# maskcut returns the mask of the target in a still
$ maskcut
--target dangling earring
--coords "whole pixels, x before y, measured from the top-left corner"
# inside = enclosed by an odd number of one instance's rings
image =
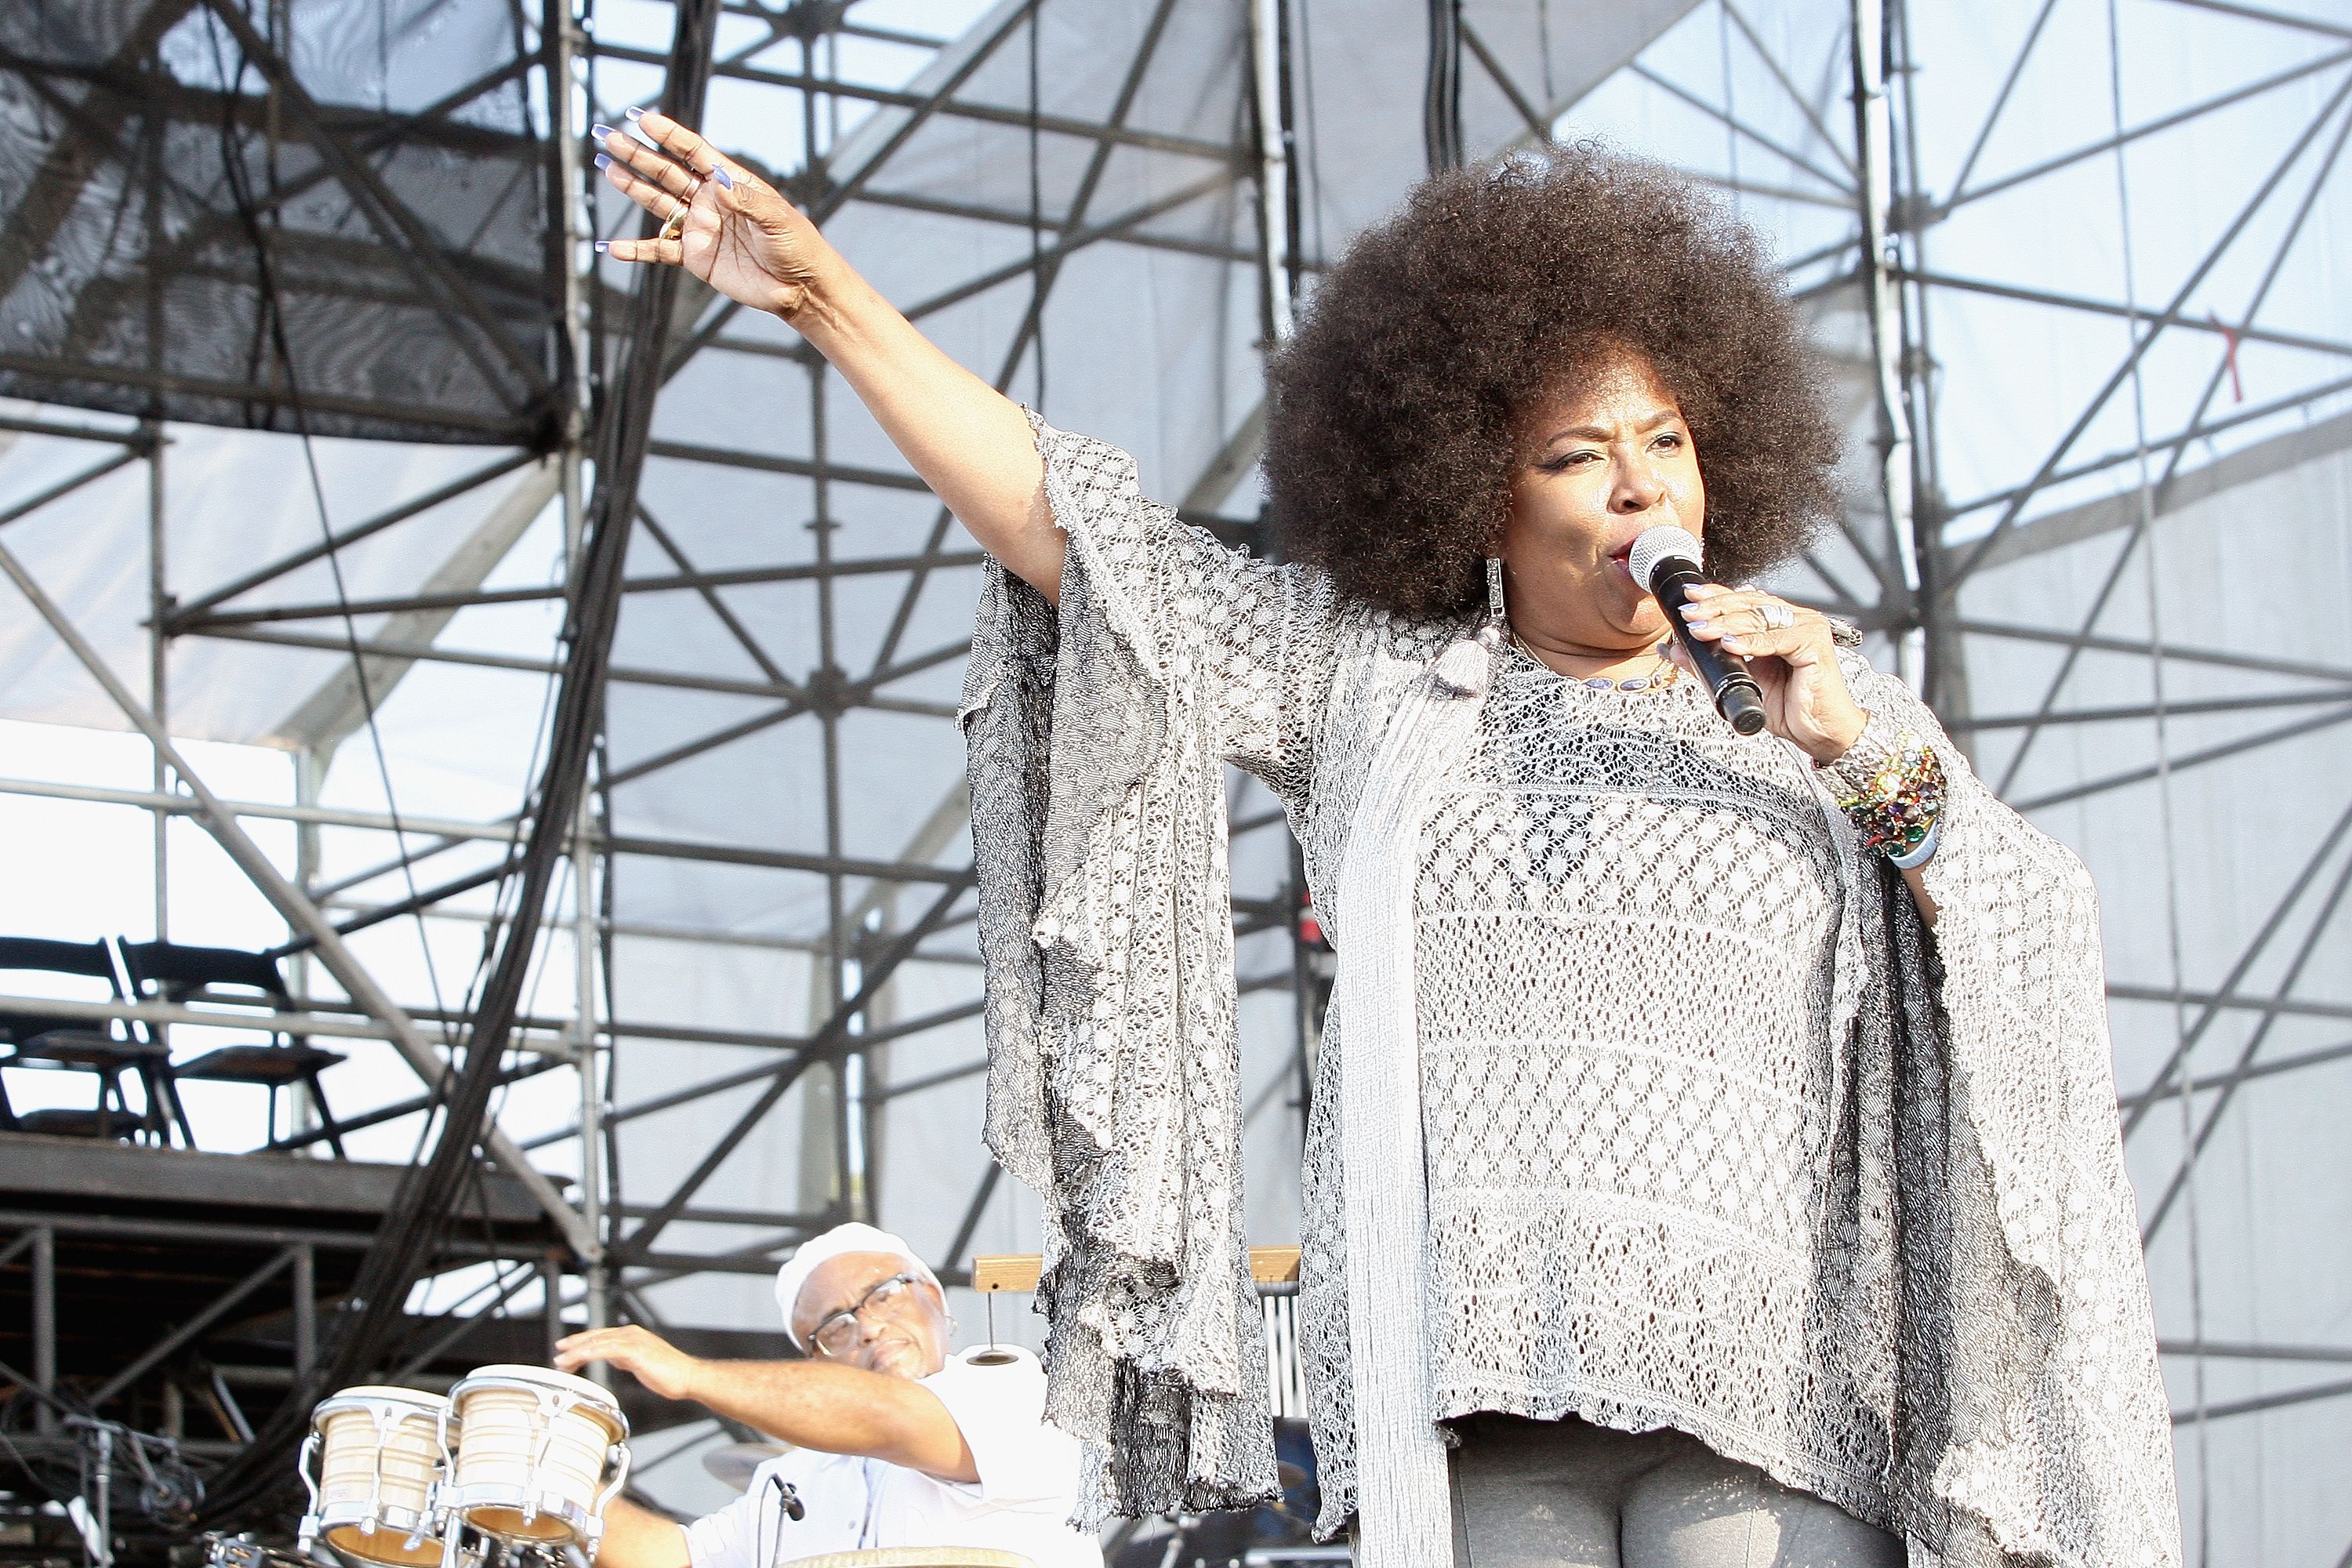
[[[1507,636],[1508,626],[1504,586],[1504,564],[1499,557],[1488,556],[1485,563],[1487,595],[1487,617],[1477,634],[1477,639],[1490,649],[1499,649]]]

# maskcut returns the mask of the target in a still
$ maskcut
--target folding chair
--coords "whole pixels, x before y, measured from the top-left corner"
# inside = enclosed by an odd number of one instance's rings
[[[0,1066],[51,1067],[87,1071],[99,1080],[95,1108],[54,1108],[17,1113],[0,1079],[0,1126],[11,1131],[107,1139],[142,1132],[167,1143],[174,1122],[187,1138],[188,1128],[171,1083],[167,1048],[110,1022],[49,1015],[0,1015],[0,1043],[14,1047]],[[0,970],[82,976],[104,980],[111,1000],[123,1000],[124,991],[105,942],[80,943],[37,938],[0,937]],[[126,1073],[139,1077],[145,1092],[144,1109],[132,1111],[122,1082]]]
[[[226,1001],[224,991],[256,991],[277,1011],[289,1014],[295,1008],[274,959],[268,954],[226,948],[192,946],[162,942],[136,943],[125,940],[121,942],[127,973],[138,996],[182,1005],[197,996]],[[341,1054],[320,1048],[279,1029],[270,1044],[227,1046],[170,1068],[173,1079],[256,1084],[269,1089],[269,1134],[275,1138],[278,1091],[299,1083],[306,1089],[326,1140],[338,1157],[347,1157],[320,1080],[322,1070],[345,1059]]]

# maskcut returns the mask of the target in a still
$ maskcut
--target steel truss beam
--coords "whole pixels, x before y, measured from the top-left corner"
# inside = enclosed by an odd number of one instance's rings
[[[245,57],[271,82],[284,108],[307,128],[309,138],[394,253],[414,274],[422,288],[472,322],[519,380],[526,401],[543,399],[549,392],[541,368],[525,356],[471,285],[443,256],[422,221],[386,186],[372,163],[341,134],[282,59],[232,0],[204,0],[233,35]],[[454,334],[459,344],[468,342],[463,334]]]
[[[2252,1063],[2242,1069],[2194,1079],[2185,1085],[2119,1097],[2119,1110],[2126,1111],[2186,1093],[2197,1095],[2231,1085],[2352,1058],[2352,1042]],[[2137,999],[2170,1001],[2169,992],[2158,993],[2156,988],[2143,988],[2149,994]]]
[[[1811,159],[1778,142],[1724,109],[1637,61],[1631,68],[1633,74],[1689,107],[1715,120],[1744,140],[1818,180],[1831,193],[1840,193],[1845,197],[1836,205],[1851,205],[1856,193],[1852,182],[1824,169]]]
[[[203,783],[152,712],[139,702],[11,552],[0,546],[0,567],[125,718],[145,736],[160,759],[188,790],[194,816],[289,924],[314,939],[319,958],[356,1002],[383,1024],[411,1067],[428,1085],[440,1083],[446,1069],[444,1059],[425,1038],[411,1017],[356,960],[325,916],[243,831],[235,816]],[[578,1216],[548,1178],[537,1171],[492,1120],[484,1123],[482,1142],[491,1156],[525,1185],[569,1238],[580,1243]]]
[[[961,60],[928,93],[900,106],[912,110],[904,121],[893,129],[884,142],[846,180],[835,184],[833,174],[811,158],[803,181],[818,188],[801,193],[803,207],[819,227],[866,185],[870,177],[942,108],[1022,22],[1033,18],[1038,0],[1026,0],[1000,19],[996,31],[972,44]],[[739,307],[731,300],[720,307],[672,353],[666,376],[673,376],[731,321]],[[814,126],[814,112],[804,114],[804,130]],[[813,99],[803,93],[803,110],[813,109]],[[807,63],[810,52],[804,48],[803,62]]]
[[[45,507],[54,501],[81,489],[130,464],[152,457],[152,449],[127,448],[48,486],[31,496],[0,510],[0,526],[5,526]]]
[[[966,873],[929,864],[781,849],[766,849],[591,831],[589,844],[607,854],[752,866],[904,883],[949,883]],[[433,835],[452,846],[463,842],[512,845],[521,835],[513,823],[472,823],[443,818],[401,816],[350,809],[215,801],[229,816]],[[202,817],[205,809],[195,797],[35,781],[0,780],[0,793],[138,807],[145,810]],[[397,863],[370,871],[367,880],[399,868]]]
[[[2347,889],[2352,889],[2352,858],[2347,858],[2279,981],[2270,1004],[2241,1048],[2233,1069],[2241,1074],[2253,1063],[2277,1018],[2298,1005],[2287,1000],[2332,922]],[[2143,1245],[2161,1227],[2234,1098],[2243,1078],[2235,1078],[2218,1090],[2177,1167],[2142,1224]],[[2335,1009],[2337,1016],[2352,1018],[2352,1008]]]
[[[2348,73],[2322,108],[2269,171],[2161,308],[2147,313],[2147,327],[2135,336],[2133,345],[2020,490],[2005,506],[1991,530],[1960,554],[1938,588],[1945,600],[1952,599],[1995,544],[2015,525],[2033,496],[2049,482],[2061,463],[2110,400],[2139,367],[2148,352],[2164,334],[2166,321],[2180,316],[2187,302],[2230,250],[2326,126],[2352,97],[2352,73]]]
[[[713,76],[792,90],[821,98],[837,98],[1027,132],[1032,119],[1025,110],[875,87],[833,78],[777,69],[735,61],[715,66]],[[1233,146],[1181,135],[1123,127],[1112,128],[1088,121],[1051,114],[1036,116],[1037,129],[1047,134],[1097,141],[1227,164],[1236,156]],[[645,50],[599,43],[594,51],[599,58],[642,63],[658,63],[659,57]],[[1025,18],[1025,9],[1013,16],[1014,24]]]
[[[354,616],[561,600],[570,597],[566,585],[551,584],[536,587],[427,594],[218,611],[187,617],[173,628],[177,634],[295,620],[339,619]],[[661,593],[815,581],[820,579],[977,566],[987,559],[980,551],[966,551],[890,557],[849,558],[829,562],[667,575],[628,580],[620,586],[625,594]]]
[[[2029,183],[2089,159],[2106,154],[2146,137],[2183,125],[2352,60],[2352,49],[2315,58],[2092,143],[1972,188],[1958,184],[1954,193],[1942,204],[1938,216],[1973,202]]]
[[[2352,806],[2348,806],[2333,823],[2221,982],[2216,996],[2231,996],[2261,957],[2352,826]],[[2122,1131],[2126,1142],[2144,1121],[2156,1102],[2165,1097],[2207,1029],[2221,1015],[2221,1008],[2209,1000],[2194,1022],[2183,1030],[2151,1079],[2148,1089],[2124,1110]],[[2161,994],[2164,1000],[2171,1001],[2172,992],[2167,987]],[[2110,994],[2117,989],[2110,983]]]
[[[561,667],[552,660],[448,648],[436,644],[350,638],[244,626],[196,628],[186,635],[349,655],[354,648],[362,655],[544,675],[558,673]],[[791,679],[756,680],[661,671],[634,667],[615,667],[608,677],[614,684],[706,691],[750,697],[806,700],[805,689]],[[955,705],[891,698],[870,692],[842,700],[842,706],[954,718]]]
[[[892,941],[863,968],[857,991],[838,1005],[804,1050],[770,1072],[770,1083],[688,1174],[667,1200],[629,1233],[617,1249],[626,1258],[639,1259],[748,1134],[812,1065],[860,1047],[859,1037],[849,1033],[850,1023],[860,1016],[906,958],[974,882],[976,875],[968,868],[956,882],[944,886],[925,913]]]
[[[2167,771],[2173,773],[2325,730],[2352,719],[2352,703],[2345,703],[2306,719],[2174,756],[2164,761],[2116,773],[2011,803],[2019,812],[2029,813],[2156,779]]]
[[[2235,326],[2175,310],[2164,313],[2136,308],[2120,302],[1935,271],[1907,270],[1897,274],[1901,280],[1930,288],[2008,300],[2084,313],[2133,321],[2152,328],[2173,328],[2343,357],[2352,357],[2352,342],[2246,324]]]
[[[859,204],[1026,229],[1032,226],[1027,212],[986,206],[916,194],[866,189],[853,198]],[[1181,237],[1140,231],[1131,226],[1099,235],[1102,239],[1145,248],[1164,250],[1240,265],[1253,264],[1255,256],[1244,247]],[[1066,219],[1042,214],[1036,226],[1056,236],[1066,235],[1077,227]],[[1319,259],[1300,258],[1301,270],[1320,271],[1325,265]],[[1219,188],[1231,188],[1231,179],[1218,175]],[[731,345],[733,340],[719,340],[722,346]]]
[[[463,496],[534,460],[529,451],[516,451],[310,545],[306,546],[184,603],[171,624],[175,634],[185,621],[310,563],[352,546],[388,528]],[[338,642],[338,650],[347,647],[347,643]]]
[[[2172,1419],[2176,1426],[2213,1421],[2352,1394],[2352,1378],[2305,1388],[2207,1405],[2202,1409],[2174,1412]]]
[[[517,438],[517,420],[477,415],[439,405],[413,405],[309,390],[303,395],[303,406],[313,411],[398,421],[455,432],[473,432],[485,441],[504,442]],[[74,364],[70,381],[139,389],[162,396],[176,394],[240,405],[255,401],[255,388],[252,383],[83,363]],[[0,369],[58,381],[55,360],[11,353],[0,353]]]
[[[2054,472],[2046,485],[2053,487],[2141,460],[2142,456],[2175,458],[2194,444],[2243,426],[2301,410],[2352,389],[2352,374],[2315,384],[2294,394],[2248,406],[2221,418],[2198,422],[2172,435],[2152,440],[2143,448],[2123,448]],[[2022,486],[1989,493],[1943,512],[1947,522],[2013,500],[2026,490]],[[2042,520],[2035,519],[2011,535],[2019,542],[2007,549],[1996,549],[1987,564],[1999,564],[2030,551],[2032,531]]]

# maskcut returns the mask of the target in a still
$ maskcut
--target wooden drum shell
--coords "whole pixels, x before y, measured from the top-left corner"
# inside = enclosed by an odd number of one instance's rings
[[[452,1389],[453,1426],[457,1429],[447,1494],[449,1503],[471,1527],[505,1541],[590,1546],[601,1532],[601,1513],[607,1493],[611,1450],[627,1436],[626,1420],[608,1392],[584,1380],[531,1366],[498,1366],[479,1369]]]
[[[320,1403],[311,1423],[319,1439],[319,1477],[315,1510],[324,1540],[352,1557],[396,1568],[436,1568],[442,1557],[432,1496],[443,1459],[439,1426],[447,1403],[438,1395],[398,1388],[354,1387]],[[405,1546],[412,1534],[423,1536],[414,1549]]]

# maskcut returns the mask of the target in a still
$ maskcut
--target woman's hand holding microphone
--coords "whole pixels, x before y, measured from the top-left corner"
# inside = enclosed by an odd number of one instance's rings
[[[1861,734],[1869,716],[1853,700],[1840,667],[1831,624],[1822,612],[1792,604],[1752,587],[1731,588],[1702,583],[1690,587],[1682,615],[1692,636],[1744,659],[1761,690],[1768,730],[1799,746],[1820,766],[1842,757]],[[1671,657],[1687,670],[1691,662],[1678,639]]]

